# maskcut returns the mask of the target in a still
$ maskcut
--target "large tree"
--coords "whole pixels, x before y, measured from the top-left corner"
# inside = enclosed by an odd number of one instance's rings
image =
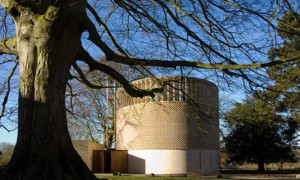
[[[298,53],[291,57],[269,61],[263,56],[269,46],[274,45],[277,28],[273,23],[287,11],[293,9],[295,4],[291,1],[285,0],[274,1],[244,0],[167,1],[155,0],[144,1],[128,0],[108,0],[87,2],[83,0],[0,0],[2,23],[1,29],[3,38],[0,42],[0,54],[6,54],[15,55],[15,62],[19,64],[18,138],[13,156],[9,164],[0,174],[0,179],[94,179],[96,177],[91,173],[73,148],[68,132],[66,119],[65,96],[66,84],[71,77],[69,71],[73,65],[83,82],[91,87],[99,87],[89,82],[80,69],[80,64],[84,63],[88,65],[90,71],[98,70],[107,74],[119,82],[130,95],[135,97],[154,96],[160,89],[142,90],[132,86],[124,76],[110,66],[94,60],[95,56],[105,56],[107,60],[129,65],[133,68],[137,66],[150,66],[168,68],[174,68],[179,67],[180,72],[186,73],[188,67],[202,69],[201,73],[210,73],[218,78],[241,77],[250,85],[259,85],[259,81],[251,75],[260,75],[261,71],[246,70],[256,68],[263,68],[273,65],[298,60],[300,56]],[[14,27],[9,24],[13,21]]]
[[[297,145],[297,139],[300,122],[299,105],[299,86],[300,80],[299,61],[272,66],[267,71],[267,75],[274,83],[268,86],[266,91],[257,93],[252,99],[248,99],[244,104],[236,104],[235,108],[226,114],[226,119],[228,123],[230,134],[225,138],[226,144],[226,148],[229,154],[230,161],[237,162],[253,162],[258,164],[258,170],[264,170],[264,164],[272,162],[287,161],[293,160],[292,148]],[[292,57],[299,52],[300,42],[300,32],[298,29],[300,26],[300,17],[297,11],[288,11],[277,23],[279,35],[283,40],[283,42],[273,47],[267,52],[271,61],[282,58]]]
[[[283,116],[276,113],[276,107],[260,97],[248,98],[244,103],[236,103],[235,108],[226,113],[225,118],[228,125],[228,135],[224,138],[226,150],[230,162],[245,163],[257,163],[259,171],[265,171],[264,167],[266,163],[285,162],[293,161],[295,156],[292,151],[293,146],[292,145],[294,139],[287,138],[284,134],[289,131],[292,127],[288,126],[289,122]]]
[[[300,127],[300,105],[299,101],[300,97],[300,65],[298,60],[297,63],[290,63],[273,66],[268,69],[267,73],[270,79],[274,80],[274,84],[268,87],[268,90],[265,94],[265,98],[276,106],[278,111],[286,115],[290,120],[290,126],[295,127],[285,135],[295,139],[294,135],[300,137],[299,133],[295,133]],[[300,14],[297,12],[289,11],[281,18],[278,24],[279,34],[284,41],[282,45],[272,48],[268,53],[269,57],[272,61],[282,58],[291,57],[299,52],[300,46],[300,31],[296,29],[300,27]]]

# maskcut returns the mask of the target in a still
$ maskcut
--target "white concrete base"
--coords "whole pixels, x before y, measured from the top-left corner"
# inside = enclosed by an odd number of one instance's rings
[[[159,174],[194,174],[213,175],[219,174],[219,151],[215,150],[202,150],[196,149],[198,150],[128,150],[128,172],[135,174],[152,174],[150,173]]]

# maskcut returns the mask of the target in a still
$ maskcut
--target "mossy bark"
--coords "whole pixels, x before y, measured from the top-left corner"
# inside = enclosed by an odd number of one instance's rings
[[[19,59],[20,69],[18,132],[18,137],[17,142],[13,156],[9,164],[0,174],[0,179],[23,180],[41,179],[45,180],[74,179],[95,179],[95,176],[90,171],[81,159],[73,147],[68,131],[67,126],[65,106],[65,90],[71,65],[75,60],[82,32],[82,17],[85,16],[85,3],[82,1],[73,1],[72,5],[64,5],[63,9],[62,7],[49,6],[43,14],[36,13],[31,9],[27,7],[15,7],[17,12],[13,12],[16,28],[16,41],[17,55]]]

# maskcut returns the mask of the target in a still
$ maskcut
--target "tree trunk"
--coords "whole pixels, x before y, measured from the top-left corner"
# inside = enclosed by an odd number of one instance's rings
[[[264,160],[260,159],[259,159],[258,164],[258,171],[262,172],[266,171],[265,170],[264,163],[265,165]]]
[[[40,180],[81,179],[96,179],[79,156],[73,147],[68,131],[67,126],[65,106],[65,89],[69,74],[69,70],[76,57],[76,53],[79,45],[82,32],[81,23],[81,17],[85,15],[85,5],[84,1],[79,1],[65,7],[62,11],[56,7],[49,7],[45,13],[41,15],[27,9],[20,10],[19,14],[14,17],[16,27],[17,47],[20,66],[19,103],[18,128],[18,137],[17,142],[13,156],[8,166],[0,175],[0,179],[21,180]]]

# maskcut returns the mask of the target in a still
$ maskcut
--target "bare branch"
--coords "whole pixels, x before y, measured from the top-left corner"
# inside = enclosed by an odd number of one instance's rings
[[[75,61],[73,65],[74,68],[78,73],[82,81],[80,82],[82,82],[89,87],[93,89],[100,89],[103,87],[101,86],[92,84],[92,83],[88,81],[90,80],[87,80],[84,74],[80,68],[76,63]]]
[[[261,19],[271,26],[272,28],[277,29],[277,28],[271,21],[271,20],[266,18],[261,14],[246,7],[244,7],[240,5],[237,3],[235,3],[235,4],[228,1],[223,1],[224,3],[229,5],[237,9],[239,9],[243,11],[248,12],[251,14],[255,15],[256,16],[260,19]],[[275,3],[278,4],[278,3],[279,2]]]
[[[74,94],[73,95],[73,90],[71,84],[69,82],[67,83],[68,89],[67,87],[69,94],[66,95],[66,97],[70,96],[69,99],[70,109],[72,110],[67,109],[69,108],[66,109],[69,113],[75,117],[73,113],[74,111],[73,97],[77,96]]]
[[[14,60],[2,60],[4,61],[0,62],[0,65],[6,64],[7,63],[14,62]]]
[[[300,54],[292,57],[287,58],[283,58],[275,61],[264,63],[239,64],[236,63],[227,58],[225,59],[232,64],[227,64],[215,63],[217,64],[209,63],[203,63],[195,60],[183,61],[178,60],[170,61],[166,60],[144,59],[125,57],[117,54],[110,49],[101,39],[96,30],[95,26],[91,23],[89,18],[87,24],[86,22],[86,27],[90,34],[89,39],[102,50],[106,55],[107,60],[110,60],[119,63],[130,65],[154,66],[159,67],[168,67],[175,68],[180,66],[183,67],[193,67],[207,69],[221,69],[219,70],[233,69],[237,70],[244,69],[254,69],[273,66],[273,65],[282,64],[287,62],[296,61],[300,59]]]
[[[16,53],[16,41],[15,37],[9,37],[11,38],[6,38],[0,41],[0,55],[5,54],[11,54],[16,55],[17,51]]]
[[[157,93],[162,91],[164,90],[160,88],[156,88],[148,90],[139,89],[131,85],[124,76],[111,67],[107,65],[100,63],[96,61],[90,56],[88,52],[86,52],[82,47],[77,54],[77,59],[81,60],[83,61],[89,65],[91,71],[96,70],[102,71],[103,72],[107,74],[120,83],[124,88],[127,93],[133,97],[140,97],[149,96],[154,97],[156,92]]]
[[[4,128],[7,132],[11,132],[16,130],[18,127],[16,127],[12,129],[7,128],[6,126],[0,123],[0,128]]]
[[[300,60],[300,54],[287,58],[282,58],[278,60],[265,63],[240,64],[218,64],[220,63],[212,64],[208,64],[196,61],[190,60],[192,61],[173,61],[149,59],[143,59],[135,58],[123,57],[119,55],[115,54],[114,55],[110,55],[108,60],[110,60],[119,63],[130,65],[154,66],[159,67],[168,67],[172,68],[181,67],[191,67],[207,69],[213,69],[228,70],[233,69],[231,70],[251,69],[255,69],[259,68],[268,67],[289,62]]]
[[[103,27],[105,31],[108,35],[112,43],[116,48],[118,51],[124,55],[126,55],[126,53],[120,46],[117,42],[109,29],[106,25],[101,19],[98,14],[94,9],[94,8],[89,5],[91,4],[87,4],[87,7],[92,14],[95,18],[98,23]]]
[[[10,91],[10,82],[13,75],[17,68],[18,64],[19,63],[15,63],[15,64],[8,77],[6,83],[6,93],[2,102],[2,110],[0,114],[0,120],[4,115],[5,111],[7,102],[9,97]]]
[[[110,47],[106,45],[106,43],[102,41],[101,37],[99,35],[95,26],[87,16],[86,17],[84,21],[84,24],[85,28],[89,33],[89,40],[91,41],[97,46],[108,56],[111,54],[115,54],[110,48]]]
[[[192,67],[206,69],[218,69],[223,71],[227,74],[233,76],[244,76],[244,74],[239,71],[241,73],[235,73],[229,70],[255,69],[273,66],[273,65],[282,64],[287,62],[296,61],[300,59],[300,54],[288,58],[284,58],[274,61],[262,63],[250,63],[240,64],[236,63],[234,59],[226,56],[209,44],[207,43],[185,24],[179,20],[177,16],[164,2],[159,0],[154,1],[161,6],[175,23],[179,27],[183,29],[187,34],[189,36],[199,42],[201,48],[208,58],[208,62],[204,63],[204,59],[201,63],[201,60],[184,60],[176,59],[178,60],[156,59],[151,59],[133,58],[126,55],[125,56],[119,55],[107,46],[101,39],[97,32],[95,27],[87,17],[85,26],[90,35],[89,39],[102,50],[105,54],[107,59],[115,62],[129,65],[133,66],[138,65],[145,66],[168,67],[174,68],[179,67]],[[207,19],[208,25],[203,22],[195,18],[191,15],[186,12],[181,8],[175,4],[168,1],[170,3],[178,10],[182,12],[184,15],[189,16],[198,24],[204,32],[215,39],[219,42],[227,47],[239,48],[250,60],[253,56],[248,55],[247,49],[241,48],[242,44],[235,42],[235,38],[233,36],[231,37],[233,44],[224,41],[218,38],[202,26],[203,23],[208,26],[214,21],[209,20],[207,16],[204,17]],[[143,13],[136,10],[124,1],[116,1],[117,4],[121,6],[126,10],[130,9],[132,11],[136,14],[143,16],[159,28],[163,34],[166,27],[164,27],[153,19],[144,9]],[[236,8],[256,15],[263,16],[249,9],[240,7],[236,7]],[[105,25],[104,28],[109,35],[118,50],[119,48],[114,39],[113,36]],[[104,24],[99,17],[97,16],[91,7],[90,10],[100,24]],[[215,54],[218,59],[216,64],[210,57],[210,53]],[[143,10],[137,3],[131,2],[132,3],[139,8]],[[268,19],[261,17],[266,22],[270,23]],[[223,34],[224,39],[226,40],[226,36]],[[201,8],[205,11],[204,7]],[[172,35],[176,37],[173,33]],[[181,37],[177,37],[179,39]],[[211,52],[207,54],[207,52]],[[188,40],[185,41],[189,42]],[[189,43],[193,44],[192,42]]]

